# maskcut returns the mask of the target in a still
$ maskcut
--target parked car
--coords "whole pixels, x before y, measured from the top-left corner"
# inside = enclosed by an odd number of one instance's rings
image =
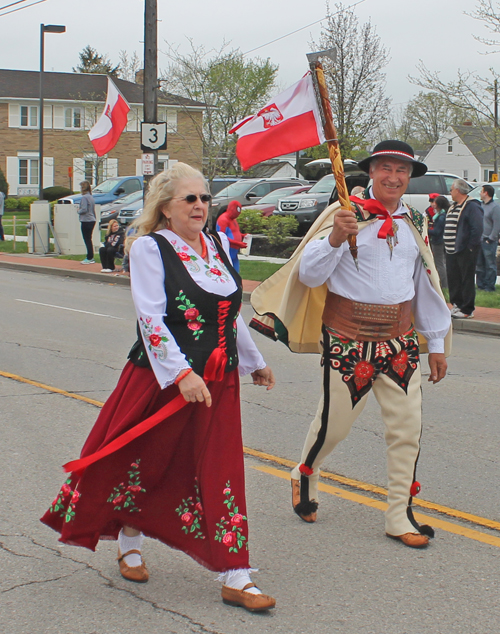
[[[338,199],[335,180],[333,174],[328,174],[321,179],[305,193],[297,194],[280,199],[276,209],[273,213],[277,215],[294,215],[299,223],[299,233],[303,235],[326,207],[332,202]],[[356,162],[349,159],[344,160],[344,169],[347,187],[349,192],[356,186],[361,186],[366,187],[369,181],[369,176],[359,168]]]
[[[294,194],[302,193],[308,191],[311,187],[311,185],[302,185],[300,186],[286,187],[275,190],[264,196],[257,204],[250,202],[241,206],[245,208],[257,209],[261,211],[263,216],[267,217],[267,216],[271,215],[276,208],[280,199],[288,196]]]
[[[143,210],[144,202],[142,197],[138,200],[130,204],[123,206],[119,211],[117,219],[121,226],[125,226],[131,223],[142,214]]]
[[[114,201],[114,202],[101,206],[101,213],[100,226],[107,226],[111,220],[117,219],[120,209],[143,198],[143,194],[142,190],[140,190],[119,198]]]
[[[500,199],[500,182],[490,182],[488,183],[483,183],[489,185],[493,187],[494,191],[494,199],[497,203]],[[473,198],[480,201],[480,193],[484,184],[480,184],[472,189],[469,193],[469,197]]]
[[[95,203],[103,205],[112,202],[116,199],[137,191],[143,191],[143,176],[128,176],[124,177],[116,177],[108,179],[93,188],[92,193]],[[73,203],[78,204],[82,197],[80,194],[65,197],[58,200],[58,204],[69,204]]]
[[[429,194],[436,193],[446,196],[449,201],[451,201],[450,191],[453,181],[457,179],[464,180],[460,177],[452,174],[439,172],[427,172],[425,175],[414,179],[410,179],[409,185],[403,198],[405,202],[415,208],[422,213],[429,207]]]
[[[214,230],[216,221],[220,214],[226,210],[228,205],[232,200],[236,200],[242,204],[255,203],[259,202],[262,197],[274,190],[284,187],[296,185],[309,185],[308,181],[303,180],[293,177],[288,178],[267,178],[242,179],[222,189],[212,201],[209,211],[208,222],[209,226]]]
[[[210,188],[210,192],[214,197],[223,189],[229,185],[241,179],[238,177],[215,177],[212,181]]]

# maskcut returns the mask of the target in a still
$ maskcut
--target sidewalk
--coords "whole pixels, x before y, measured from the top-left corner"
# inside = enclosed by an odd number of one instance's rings
[[[130,286],[130,280],[128,276],[119,274],[109,274],[101,273],[101,264],[97,263],[83,266],[80,261],[60,259],[52,256],[21,254],[10,254],[0,253],[0,268],[29,272],[34,272],[52,275],[72,277],[104,283]],[[467,320],[453,320],[453,327],[454,331],[500,336],[500,309],[476,307],[475,318]],[[243,280],[243,301],[249,302],[251,292],[258,286],[259,282],[247,280]]]

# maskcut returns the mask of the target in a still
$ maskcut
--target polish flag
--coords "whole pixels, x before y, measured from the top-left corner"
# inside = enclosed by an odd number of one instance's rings
[[[111,79],[108,76],[107,97],[103,113],[95,124],[88,133],[89,138],[98,156],[102,156],[111,150],[116,144],[127,123],[127,114],[130,110],[130,106]]]
[[[325,143],[325,138],[310,71],[301,80],[276,97],[255,115],[247,117],[236,124],[229,132],[238,134],[236,154],[244,171],[262,161]]]

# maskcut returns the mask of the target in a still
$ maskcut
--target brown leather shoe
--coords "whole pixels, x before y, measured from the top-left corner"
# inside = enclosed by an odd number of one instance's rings
[[[385,534],[392,539],[398,540],[407,546],[413,548],[423,548],[428,546],[429,542],[429,537],[426,536],[419,533],[411,533],[409,532],[402,535],[396,536],[391,535],[387,533]]]
[[[129,567],[124,560],[125,557],[131,554],[140,554],[142,559],[141,551],[134,549],[132,549],[122,555],[118,549],[118,556],[117,560],[119,563],[120,574],[127,580],[139,583],[144,583],[148,581],[149,575],[143,558],[141,566]]]
[[[317,519],[317,511],[318,503],[314,500],[305,503],[301,502],[300,491],[300,481],[292,478],[291,480],[292,492],[292,505],[294,510],[302,520],[308,523],[314,523]]]
[[[251,612],[260,612],[275,608],[276,603],[276,599],[265,594],[255,594],[244,591],[256,585],[252,583],[248,583],[242,590],[239,590],[223,585],[221,592],[222,599],[225,604],[237,607],[242,607]]]

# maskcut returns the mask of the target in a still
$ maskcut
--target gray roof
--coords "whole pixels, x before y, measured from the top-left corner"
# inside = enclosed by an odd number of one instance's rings
[[[484,129],[476,127],[464,125],[454,125],[453,129],[479,162],[481,165],[491,165],[494,161],[494,156],[492,140],[494,137],[494,131],[492,127],[485,126]],[[500,148],[497,148],[497,153],[500,158]]]
[[[107,86],[107,76],[102,74],[44,72],[44,98],[50,100],[93,101],[104,102],[106,98]],[[0,69],[0,99],[39,99],[39,71],[25,71]],[[119,79],[112,78],[117,87],[130,104],[143,104],[143,85]],[[203,107],[203,103],[161,91],[158,91],[158,103],[164,105]]]

